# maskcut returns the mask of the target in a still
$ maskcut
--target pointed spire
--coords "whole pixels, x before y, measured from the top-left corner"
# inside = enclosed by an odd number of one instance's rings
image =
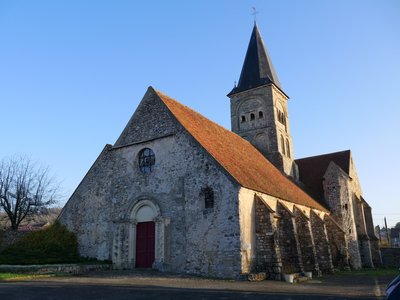
[[[259,31],[256,23],[255,22],[249,44],[239,80],[238,86],[231,91],[230,94],[257,87],[265,84],[272,83],[276,85],[281,91],[282,89],[278,77],[273,66],[272,62]]]

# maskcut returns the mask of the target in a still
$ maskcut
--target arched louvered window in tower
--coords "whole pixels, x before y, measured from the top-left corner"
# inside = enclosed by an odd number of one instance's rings
[[[288,157],[291,158],[290,147],[289,141],[290,140],[286,139],[286,152]]]
[[[285,146],[285,142],[283,137],[281,134],[281,146],[282,152],[285,156],[286,155]]]

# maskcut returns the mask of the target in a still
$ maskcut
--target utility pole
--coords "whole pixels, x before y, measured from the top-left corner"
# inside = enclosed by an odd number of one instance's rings
[[[388,232],[386,217],[384,217],[385,226],[387,239],[388,240],[388,244],[389,248],[391,247],[391,243],[389,235],[389,230]]]
[[[380,245],[382,245],[381,234],[381,229],[379,225],[377,225],[378,230],[379,244]]]

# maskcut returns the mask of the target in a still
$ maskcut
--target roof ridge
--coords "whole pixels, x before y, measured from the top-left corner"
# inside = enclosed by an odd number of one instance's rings
[[[225,131],[229,134],[233,134],[237,136],[238,138],[242,138],[240,136],[233,132],[227,129],[215,122],[207,118],[198,112],[187,106],[174,99],[162,92],[156,89],[153,90],[160,96],[161,100],[165,103],[163,98],[167,98],[170,101],[172,101],[180,105],[181,105],[192,112],[196,114],[207,121],[210,122],[219,127]],[[221,166],[222,168],[228,172],[231,177],[235,179],[236,182],[244,187],[246,187],[239,182],[241,181],[237,178],[227,170],[226,169],[222,164]],[[211,153],[200,143],[205,150],[219,163],[219,160]],[[182,123],[181,123],[178,118],[178,122],[182,124],[181,125],[187,129]],[[252,146],[247,140],[243,139],[246,142]],[[175,116],[173,112],[171,113]],[[168,106],[167,104],[168,109],[170,109]]]
[[[321,157],[324,157],[325,156],[337,154],[344,153],[348,152],[351,153],[351,150],[349,149],[347,150],[346,150],[334,152],[322,154],[310,156],[297,159],[295,161],[310,159]]]
[[[280,199],[328,212],[328,210],[314,199],[278,169],[262,154],[250,143],[238,135],[216,123],[208,119],[204,116],[163,93],[157,90],[153,89],[160,99],[165,104],[172,114],[181,125],[209,154],[240,186],[274,196]]]
[[[230,133],[232,133],[241,138],[240,136],[228,129],[219,124],[212,120],[204,116],[200,113],[188,106],[182,103],[171,97],[159,90],[153,88],[154,91],[162,98],[164,97],[170,100],[171,101],[175,102],[180,105],[184,107],[194,113],[205,119],[209,122],[213,123],[214,125],[218,126],[222,129]],[[248,142],[250,144],[247,140],[244,141]]]

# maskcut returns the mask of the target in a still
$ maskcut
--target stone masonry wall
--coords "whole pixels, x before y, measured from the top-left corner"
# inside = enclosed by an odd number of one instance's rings
[[[311,271],[317,274],[319,273],[319,266],[316,257],[317,257],[316,252],[314,240],[311,229],[311,225],[310,221],[302,211],[295,206],[293,213],[294,213],[297,231],[302,257],[303,266],[305,271]]]
[[[147,91],[142,100],[124,129],[120,136],[115,143],[113,147],[118,147],[152,139],[173,134],[179,130],[179,125],[175,122],[173,117],[165,107],[161,100],[157,100],[158,96],[154,93],[152,88],[150,86]]]
[[[294,217],[290,211],[283,205],[278,202],[277,208],[277,212],[280,217],[278,228],[279,236],[279,242],[282,258],[283,273],[291,273],[304,272],[301,251],[298,238]]]
[[[60,217],[60,221],[77,234],[81,255],[101,259],[116,259],[120,266],[133,267],[135,251],[132,231],[133,225],[131,218],[132,208],[142,201],[149,201],[159,208],[160,214],[156,221],[158,230],[155,235],[163,236],[163,240],[156,240],[157,253],[163,254],[155,266],[162,270],[219,277],[232,277],[239,276],[241,272],[240,245],[240,232],[238,210],[238,188],[205,151],[181,128],[163,105],[159,105],[159,99],[150,91],[146,95],[118,141],[118,147],[107,146],[67,203]],[[144,148],[151,148],[155,154],[154,170],[148,174],[143,174],[138,168],[138,153]],[[206,186],[214,190],[214,207],[206,209],[202,191]],[[152,123],[141,121],[151,119]],[[171,132],[171,128],[177,131]]]
[[[112,223],[109,213],[109,206],[104,207],[106,202],[105,193],[111,189],[111,183],[108,178],[110,163],[114,158],[113,153],[109,151],[112,145],[107,145],[103,150],[99,156],[60,213],[59,220],[64,224],[72,231],[76,233],[78,241],[80,255],[87,257],[92,257],[101,260],[111,260],[110,250],[113,242],[109,240],[110,230]]]
[[[256,263],[255,272],[267,272],[267,279],[277,280],[281,280],[282,265],[277,232],[274,222],[274,215],[261,200],[257,197],[256,202]]]
[[[364,203],[364,216],[366,224],[367,232],[368,236],[370,240],[371,251],[373,266],[378,267],[382,265],[382,261],[381,254],[379,247],[379,241],[375,234],[373,223],[371,207],[368,204]]]
[[[356,226],[357,234],[358,247],[360,255],[362,267],[373,267],[371,248],[370,241],[369,237],[366,230],[363,207],[363,202],[362,204],[361,199],[356,196],[356,194],[353,194],[353,209]]]
[[[374,267],[381,267],[383,263],[382,260],[381,251],[378,239],[371,240],[370,241],[372,256]]]
[[[357,232],[359,243],[361,262],[363,267],[374,267],[373,258],[374,254],[377,260],[376,253],[373,254],[372,248],[373,248],[370,242],[370,238],[368,235],[368,229],[373,228],[373,223],[372,219],[366,219],[364,212],[365,205],[362,201],[362,190],[353,158],[351,156],[350,161],[349,174],[352,179],[350,182],[350,188],[353,195],[353,200],[354,204],[353,206],[356,225]]]
[[[231,127],[232,131],[238,134],[255,145],[258,150],[265,155],[268,153],[278,151],[278,144],[276,139],[275,118],[273,109],[272,92],[271,88],[265,86],[249,90],[232,95],[230,103],[231,103],[230,112],[231,110]],[[250,119],[250,113],[253,113],[257,116],[260,111],[263,112],[263,119],[257,118],[251,122]],[[242,116],[246,117],[246,122],[241,121]]]
[[[332,218],[331,216],[325,215],[324,219],[326,226],[332,259],[333,267],[341,269],[345,269],[349,268],[349,263],[348,261],[349,257],[347,245],[344,231],[340,228]]]
[[[333,270],[332,260],[327,232],[325,224],[323,220],[315,213],[311,210],[310,217],[312,232],[314,237],[315,245],[319,267],[321,271],[332,272]]]
[[[238,134],[250,142],[274,164],[274,165],[285,173],[297,179],[297,167],[294,161],[292,141],[290,130],[287,103],[287,96],[272,84],[240,92],[231,96],[231,127],[232,131]],[[277,114],[278,108],[286,117],[286,126],[278,121]],[[284,144],[282,148],[281,137],[284,137]],[[258,117],[260,112],[262,112],[262,118]],[[287,148],[287,143],[289,146],[289,152]],[[254,118],[250,119],[253,113]],[[243,117],[245,121],[241,121]]]
[[[332,257],[328,235],[332,238],[332,246],[343,251],[345,258],[347,250],[343,231],[327,214],[323,220],[312,209],[299,205],[294,205],[288,202],[248,189],[242,188],[240,192],[240,211],[242,266],[242,274],[265,272],[269,279],[280,279],[281,275],[279,272],[288,273],[311,271],[318,276],[322,271],[329,272],[333,271]],[[341,256],[334,252],[338,260]],[[317,212],[323,216],[323,212]],[[320,260],[323,266],[319,265]]]
[[[331,162],[324,176],[324,182],[323,182],[325,198],[332,214],[332,215],[345,232],[349,255],[349,263],[352,268],[358,269],[362,266],[360,253],[357,238],[356,219],[354,213],[353,204],[354,206],[352,188],[349,176],[333,162]]]

